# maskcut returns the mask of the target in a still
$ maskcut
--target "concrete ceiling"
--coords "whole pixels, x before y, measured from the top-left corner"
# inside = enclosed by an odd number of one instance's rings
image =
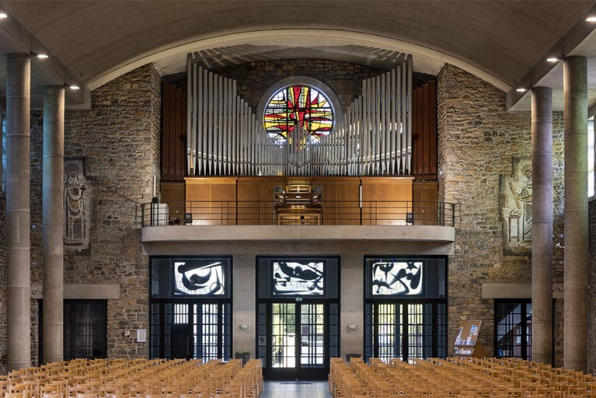
[[[2,1],[4,8],[48,48],[76,76],[85,82],[90,82],[122,65],[144,56],[200,39],[247,31],[288,28],[338,29],[378,35],[421,46],[462,60],[481,69],[510,85],[514,85],[531,68],[544,52],[575,24],[595,2],[593,1],[530,1],[526,0],[476,1],[404,1],[347,1],[329,0],[289,2],[245,0],[241,1]]]
[[[377,66],[389,66],[397,53],[406,52],[414,54],[416,71],[435,74],[445,61],[456,64],[505,90],[516,85],[557,42],[581,20],[594,5],[596,1],[542,0],[458,0],[364,0],[356,1],[334,0],[304,0],[292,3],[266,0],[172,1],[151,1],[2,1],[0,6],[58,60],[72,76],[93,89],[115,77],[144,63],[154,62],[165,72],[181,69],[186,52],[225,48],[232,63],[242,59],[247,48],[251,47],[251,56],[285,58],[299,54],[357,62]],[[275,32],[266,41],[247,38],[251,32]],[[0,35],[0,53],[10,52],[10,40],[4,41]],[[226,42],[225,38],[235,36],[237,40]],[[388,56],[379,56],[384,50]]]

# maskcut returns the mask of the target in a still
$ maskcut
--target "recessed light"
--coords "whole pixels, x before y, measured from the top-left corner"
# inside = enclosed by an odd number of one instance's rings
[[[68,84],[68,88],[72,90],[78,90],[81,88],[77,85],[73,84],[69,85]]]
[[[0,14],[0,19],[6,19],[8,16],[6,13],[2,12]]]
[[[529,91],[528,90],[528,89],[524,87],[519,87],[521,88],[517,88],[516,91],[521,93]]]
[[[589,16],[591,17],[587,17],[586,20],[588,22],[596,22],[596,16]]]

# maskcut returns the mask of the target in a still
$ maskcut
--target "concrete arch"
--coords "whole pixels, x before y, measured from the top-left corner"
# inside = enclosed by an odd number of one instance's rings
[[[461,59],[424,46],[384,36],[345,30],[329,29],[282,29],[260,30],[226,34],[210,37],[197,38],[186,42],[177,44],[138,56],[120,64],[102,75],[85,83],[89,89],[93,90],[114,79],[141,66],[168,58],[185,57],[186,53],[214,48],[244,44],[263,45],[281,45],[302,47],[319,46],[358,45],[399,52],[410,53],[415,57],[424,57],[436,62],[452,64],[492,84],[498,88],[506,92],[512,88],[509,84],[484,70]]]

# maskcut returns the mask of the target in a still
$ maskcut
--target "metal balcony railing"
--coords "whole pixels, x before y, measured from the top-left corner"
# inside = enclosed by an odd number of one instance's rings
[[[293,206],[280,206],[276,201],[198,201],[159,203],[147,203],[142,206],[142,227],[157,226],[180,225],[220,226],[225,225],[392,225],[412,225],[455,226],[455,205],[446,202],[376,201],[330,201],[324,200],[316,206],[305,205]]]

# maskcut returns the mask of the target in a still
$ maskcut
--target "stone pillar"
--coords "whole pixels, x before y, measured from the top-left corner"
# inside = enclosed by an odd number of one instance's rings
[[[564,277],[564,368],[586,372],[587,352],[588,254],[587,147],[587,62],[586,57],[565,57],[564,64],[564,119],[565,129],[564,133],[565,159],[565,219],[564,223],[565,239],[564,264],[565,268]]]
[[[29,54],[8,54],[7,61],[6,98],[7,102],[6,175],[7,292],[8,371],[31,366],[31,351],[30,336],[31,330],[30,307],[31,303],[30,294],[30,58]]]
[[[547,87],[532,88],[532,221],[532,361],[551,364],[553,360],[552,340],[553,326],[552,305],[553,301],[552,284],[553,240],[553,187],[552,154],[553,141],[552,136],[552,89]]]
[[[43,99],[43,234],[43,338],[44,345],[43,352],[43,363],[49,363],[63,360],[63,264],[64,220],[64,131],[65,91],[63,86],[49,86],[44,88]]]

